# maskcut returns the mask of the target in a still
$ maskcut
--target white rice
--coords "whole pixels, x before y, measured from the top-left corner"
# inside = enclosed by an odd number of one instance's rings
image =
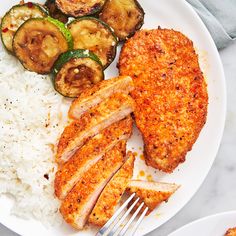
[[[33,218],[41,221],[45,224],[55,225],[61,223],[61,217],[58,211],[59,202],[54,196],[53,182],[57,167],[54,161],[54,152],[53,148],[65,125],[65,117],[61,116],[61,112],[65,107],[66,100],[55,91],[49,77],[26,71],[14,56],[7,54],[5,50],[0,47],[0,149],[0,194],[9,194],[14,197],[15,202],[12,208],[11,213],[17,216],[28,219]]]

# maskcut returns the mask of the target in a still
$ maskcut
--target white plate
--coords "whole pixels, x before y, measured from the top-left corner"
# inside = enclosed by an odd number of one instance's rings
[[[232,211],[230,212],[226,212],[213,215],[199,219],[184,226],[172,233],[167,236],[187,236],[191,235],[192,236],[200,236],[198,235],[205,236],[224,236],[226,232],[229,228],[233,228],[236,227],[236,211]]]
[[[196,49],[199,54],[200,63],[208,84],[209,104],[207,121],[200,135],[191,152],[188,153],[186,162],[178,167],[175,172],[169,175],[155,171],[152,168],[145,166],[143,161],[137,157],[136,167],[134,177],[153,179],[158,181],[173,182],[183,185],[166,204],[162,204],[159,208],[147,217],[143,222],[136,235],[144,235],[162,225],[177,213],[192,197],[196,192],[204,180],[212,165],[219,147],[223,131],[225,119],[226,103],[225,80],[222,66],[219,55],[212,39],[207,30],[197,15],[189,5],[184,0],[139,0],[145,11],[145,23],[143,28],[157,28],[158,26],[172,28],[182,32],[193,40]],[[28,221],[20,219],[10,215],[10,211],[11,203],[5,198],[0,198],[0,204],[1,208],[0,215],[0,222],[19,234],[26,236],[36,236],[93,235],[92,231],[77,232],[64,225],[60,228],[46,228],[39,222],[32,220]],[[141,154],[140,148],[142,144],[140,136],[136,130],[129,144],[129,148]],[[12,5],[20,0],[2,0],[1,3],[0,16]],[[117,58],[106,72],[107,78],[117,74],[116,64]],[[140,170],[144,170],[146,174],[144,177],[138,175]]]

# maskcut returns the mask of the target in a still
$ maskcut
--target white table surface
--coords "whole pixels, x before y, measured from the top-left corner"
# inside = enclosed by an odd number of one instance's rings
[[[205,216],[225,211],[236,210],[236,42],[227,48],[220,51],[220,54],[224,67],[227,85],[227,116],[223,139],[215,162],[205,181],[197,193],[187,205],[172,219],[161,227],[149,234],[148,236],[166,236],[173,231],[189,222]],[[0,224],[0,236],[15,236],[17,235]]]

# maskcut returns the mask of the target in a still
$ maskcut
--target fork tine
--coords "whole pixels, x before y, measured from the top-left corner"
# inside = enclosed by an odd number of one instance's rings
[[[144,203],[143,201],[140,205],[129,220],[121,231],[118,235],[118,236],[122,236],[125,235],[125,234],[128,229],[130,225],[134,220],[142,208],[144,204]]]
[[[133,236],[137,230],[138,227],[141,223],[147,212],[149,208],[147,206],[144,211],[143,211],[141,215],[133,227],[132,231],[131,231],[130,235]]]
[[[129,208],[118,222],[114,227],[115,228],[112,228],[108,235],[109,236],[113,236],[116,232],[117,234],[117,229],[118,231],[119,232],[122,228],[119,230],[118,229],[122,224],[126,218],[135,206],[139,200],[139,196]]]
[[[107,230],[110,226],[116,219],[129,203],[133,198],[134,198],[135,194],[134,192],[123,204],[115,213],[105,225],[100,229],[96,235],[97,236],[102,236]]]

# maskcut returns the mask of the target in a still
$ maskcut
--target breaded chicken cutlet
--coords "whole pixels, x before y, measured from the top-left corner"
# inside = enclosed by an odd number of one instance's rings
[[[97,163],[90,167],[88,171],[83,174],[83,176],[80,180],[69,193],[63,201],[60,208],[60,211],[65,221],[71,225],[75,228],[82,230],[99,196],[104,188],[108,182],[112,177],[118,170],[122,165],[124,160],[126,141],[121,141],[110,151],[106,153],[104,157],[100,159]]]
[[[232,228],[228,229],[225,235],[226,236],[236,236],[236,228]]]
[[[191,150],[206,120],[208,101],[207,87],[198,62],[198,57],[194,49],[192,41],[181,33],[173,30],[165,29],[156,29],[154,30],[143,30],[139,31],[130,39],[125,43],[121,51],[118,67],[121,75],[128,75],[132,77],[135,88],[131,93],[136,103],[134,114],[137,127],[141,131],[144,142],[144,154],[146,163],[151,166],[165,172],[172,172],[180,163],[185,161],[186,153]]]
[[[130,180],[132,178],[134,165],[135,157],[134,153],[128,151],[127,155],[127,159],[126,161],[120,169],[112,178],[108,183],[102,192],[92,212],[89,217],[88,221],[93,224],[99,226],[103,226],[113,215],[117,206],[120,201],[122,196],[125,191]]]
[[[55,190],[55,194],[60,200],[64,199],[69,192],[73,187],[90,167],[98,161],[120,141],[123,140],[127,140],[131,136],[132,130],[132,119],[129,115],[128,117],[111,125],[89,140],[65,163],[61,165],[55,177],[54,186]]]
[[[110,125],[118,121],[123,119],[131,113],[134,109],[134,102],[130,96],[122,93],[115,93],[101,102],[97,105],[93,107],[85,113],[77,120],[74,121],[64,129],[59,141],[56,159],[58,163],[62,163],[68,160],[88,139],[94,136]]]

